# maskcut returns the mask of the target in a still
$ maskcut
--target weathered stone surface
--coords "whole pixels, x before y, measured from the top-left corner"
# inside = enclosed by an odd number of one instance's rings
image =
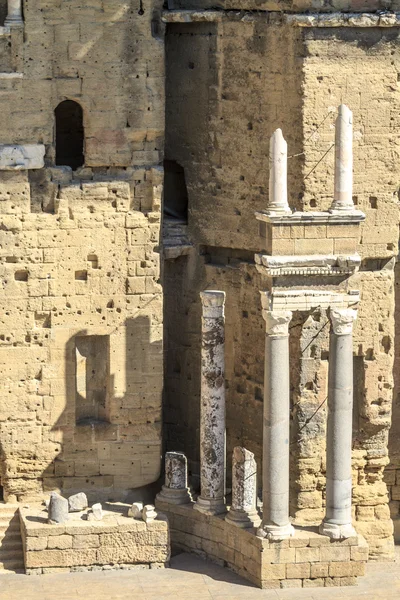
[[[157,518],[157,513],[154,506],[152,505],[145,505],[142,512],[142,518],[145,523],[149,523],[153,521]]]
[[[11,170],[38,169],[44,167],[45,146],[40,144],[36,145],[30,144],[24,145],[0,145],[0,170]]]
[[[86,494],[82,492],[73,495],[68,498],[69,512],[77,512],[85,510],[88,506],[88,502]]]
[[[232,504],[225,518],[229,522],[238,526],[247,528],[252,527],[257,527],[260,523],[260,519],[257,512],[256,505],[257,467],[254,457],[254,454],[241,447],[236,447],[233,452],[232,469]]]
[[[225,512],[225,404],[224,345],[225,341],[224,328],[224,313],[225,295],[224,291],[207,290],[200,293],[202,305],[202,348],[201,371],[201,401],[200,424],[200,469],[201,473],[200,494],[195,505],[195,509],[211,514],[219,514]]]
[[[142,519],[143,503],[139,502],[134,502],[130,507],[128,511],[128,516],[130,516],[134,518],[135,519]]]
[[[64,498],[55,492],[52,492],[50,496],[50,500],[48,508],[48,519],[49,523],[62,524],[68,521],[68,511],[69,513],[68,499]]]
[[[103,513],[102,506],[100,503],[96,503],[91,507],[91,511],[88,514],[88,520],[91,521],[96,521],[94,520],[101,521],[103,518]]]

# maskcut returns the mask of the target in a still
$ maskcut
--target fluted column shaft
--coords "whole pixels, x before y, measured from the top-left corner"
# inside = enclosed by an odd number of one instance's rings
[[[352,449],[353,378],[353,345],[352,336],[353,324],[357,314],[355,309],[331,309],[330,314],[332,325],[330,340],[328,389],[328,413],[326,462],[327,466],[326,481],[326,515],[320,529],[321,533],[335,539],[347,538],[355,534],[352,524],[351,502],[352,490],[352,471],[351,467]]]
[[[200,293],[202,304],[202,352],[201,375],[200,443],[200,459],[201,489],[200,494],[195,505],[195,509],[211,514],[219,514],[225,512],[225,408],[224,337],[224,315],[225,293],[221,291],[208,290]]]
[[[290,407],[289,362],[289,336],[288,327],[293,314],[289,311],[274,311],[268,309],[269,298],[267,293],[262,292],[263,314],[266,324],[264,390],[263,449],[263,516],[261,528],[270,539],[282,539],[292,536],[294,532],[289,520],[289,429]]]

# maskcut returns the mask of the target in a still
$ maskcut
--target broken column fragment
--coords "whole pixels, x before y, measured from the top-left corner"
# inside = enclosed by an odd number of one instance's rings
[[[184,504],[189,502],[192,500],[187,483],[187,460],[185,454],[178,452],[167,452],[165,456],[165,483],[162,488],[161,492],[157,495],[157,499],[174,504]]]
[[[79,512],[85,510],[88,506],[88,502],[86,494],[82,492],[70,496],[68,499],[69,511],[70,512]]]
[[[69,516],[69,507],[68,500],[55,492],[50,493],[50,500],[48,508],[48,522],[52,524],[60,523],[64,523],[68,520]]]
[[[334,182],[334,197],[330,211],[354,211],[354,205],[352,196],[353,182],[353,152],[352,148],[353,126],[353,116],[351,110],[344,103],[338,107],[338,114],[335,125],[335,159]]]
[[[241,447],[235,447],[233,451],[232,466],[232,504],[230,509],[225,518],[225,520],[241,528],[250,528],[258,526],[260,522],[256,507],[257,466],[253,453]]]
[[[201,404],[200,411],[200,494],[194,506],[196,510],[210,514],[220,514],[226,511],[225,500],[225,390],[224,357],[224,315],[225,291],[206,290],[200,293],[203,311],[202,318]]]
[[[270,138],[269,163],[269,196],[267,208],[268,213],[284,214],[291,213],[287,196],[287,144],[283,136],[281,129],[277,129]]]

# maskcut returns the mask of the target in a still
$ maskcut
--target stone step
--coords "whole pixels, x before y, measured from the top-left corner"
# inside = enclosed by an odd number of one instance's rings
[[[20,570],[24,571],[24,565],[23,560],[19,559],[9,559],[11,560],[5,559],[7,560],[0,561],[0,573],[2,569],[3,570],[8,570],[12,571],[17,569]]]
[[[3,550],[22,548],[22,540],[20,534],[19,536],[15,535],[11,535],[13,536],[6,536],[2,538],[0,538],[0,552]]]
[[[3,522],[5,523],[0,523],[0,535],[3,534],[7,534],[13,532],[19,532],[20,530],[20,526],[19,522],[15,523]]]
[[[5,561],[5,562],[14,560],[18,561],[18,560],[23,562],[23,552],[22,547],[18,549],[4,550],[0,549],[0,562]]]

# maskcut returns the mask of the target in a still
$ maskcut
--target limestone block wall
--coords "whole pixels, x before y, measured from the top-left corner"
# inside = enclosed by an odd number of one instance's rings
[[[162,568],[166,565],[170,555],[169,534],[167,521],[159,517],[150,523],[145,523],[120,514],[109,514],[101,521],[86,521],[78,518],[63,525],[48,525],[47,514],[39,510],[20,508],[21,533],[23,542],[26,573],[31,575],[73,571],[98,570],[104,567],[118,569],[129,569],[139,565],[150,568]]]
[[[163,384],[162,341],[162,289],[160,283],[159,250],[162,169],[132,168],[112,177],[97,173],[92,180],[75,180],[58,183],[53,212],[31,212],[30,186],[26,172],[2,174],[0,205],[1,316],[0,321],[0,429],[1,483],[7,500],[39,499],[44,492],[55,489],[67,494],[83,489],[93,498],[120,498],[130,490],[153,482],[159,477],[161,448],[161,396]],[[63,180],[63,169],[52,169],[48,178]]]
[[[76,101],[82,106],[85,135],[85,166],[122,166],[158,164],[162,154],[164,131],[164,44],[156,16],[162,4],[159,0],[130,0],[121,3],[114,0],[71,1],[66,4],[56,0],[44,3],[38,0],[24,3],[24,31],[13,31],[11,35],[12,47],[12,68],[5,65],[1,70],[21,73],[20,77],[0,78],[0,126],[2,133],[2,143],[45,143],[48,163],[54,162],[54,111],[58,104],[67,99]]]
[[[262,248],[253,213],[265,207],[268,195],[268,157],[267,142],[275,127],[281,127],[288,142],[289,205],[307,211],[328,209],[333,192],[334,109],[344,101],[354,113],[354,204],[367,215],[358,236],[329,238],[320,231],[314,238],[301,240],[305,251],[324,245],[323,252],[358,252],[362,258],[360,271],[356,275],[322,281],[315,278],[287,277],[285,288],[323,285],[335,290],[361,290],[361,303],[354,333],[355,404],[353,446],[354,514],[358,531],[367,537],[372,557],[391,557],[393,542],[384,470],[389,461],[388,446],[393,388],[394,332],[394,262],[398,240],[398,162],[394,140],[398,134],[398,98],[397,85],[398,29],[321,27],[305,29],[259,18],[237,18],[225,12],[211,23],[167,23],[167,118],[166,157],[184,165],[189,198],[188,230],[198,252],[165,265],[165,307],[167,345],[166,408],[168,448],[185,450],[194,475],[197,471],[200,322],[199,291],[213,285],[226,292],[227,448],[242,444],[256,454],[260,473],[264,338],[258,291],[266,285],[254,271],[252,250]],[[291,515],[304,524],[321,518],[325,499],[325,475],[324,452],[328,355],[326,314],[317,312],[295,316],[291,326],[292,446]],[[282,253],[291,255],[295,240],[282,240]],[[206,95],[198,103],[195,92]]]

